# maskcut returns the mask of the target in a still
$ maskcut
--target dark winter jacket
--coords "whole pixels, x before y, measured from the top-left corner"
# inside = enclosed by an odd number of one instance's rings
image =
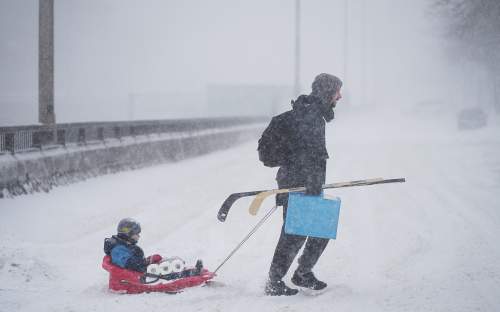
[[[126,269],[142,272],[145,272],[148,265],[148,261],[144,257],[144,253],[142,249],[133,242],[130,241],[125,237],[119,235],[115,235],[110,238],[106,238],[104,242],[104,250],[105,254],[110,256],[113,264]]]
[[[286,188],[304,186],[307,188],[307,193],[318,196],[321,192],[321,186],[325,183],[326,169],[326,161],[329,157],[326,147],[325,138],[325,121],[321,112],[320,104],[318,106],[319,98],[310,95],[308,96],[300,96],[293,104],[293,109],[273,118],[281,118],[285,120],[286,130],[284,135],[286,144],[287,154],[286,158],[279,169],[276,177],[279,188]],[[287,194],[277,195],[277,205],[285,205],[288,198]]]

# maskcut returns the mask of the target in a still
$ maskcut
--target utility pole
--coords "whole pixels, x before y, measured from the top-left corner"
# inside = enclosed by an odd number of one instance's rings
[[[296,0],[295,3],[295,73],[294,92],[294,96],[298,96],[300,93],[300,0]]]
[[[345,0],[344,3],[344,10],[345,8],[344,17],[344,57],[343,76],[342,78],[344,86],[348,86],[348,68],[349,56],[348,58],[349,52],[349,19],[350,21],[349,14],[349,0]],[[346,103],[349,103],[349,98],[348,94],[344,91],[344,97],[346,101]]]
[[[368,63],[368,55],[367,50],[368,46],[367,42],[368,38],[367,33],[367,0],[362,0],[362,26],[361,24],[362,30],[362,79],[361,85],[362,93],[362,99],[361,103],[366,106],[368,101],[367,79]]]
[[[38,99],[39,103],[39,122],[48,125],[54,125],[56,121],[54,106],[54,0],[39,0],[39,64],[38,86],[39,91],[39,95]]]

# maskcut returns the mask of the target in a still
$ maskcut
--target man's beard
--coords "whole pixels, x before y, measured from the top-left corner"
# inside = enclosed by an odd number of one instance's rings
[[[336,104],[336,100],[335,102],[327,104],[323,104],[322,107],[322,115],[326,122],[329,122],[333,120],[334,118],[334,112],[333,108],[334,108]]]

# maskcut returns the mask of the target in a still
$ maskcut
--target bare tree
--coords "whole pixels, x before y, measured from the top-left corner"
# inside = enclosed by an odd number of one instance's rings
[[[500,112],[500,52],[500,11],[500,0],[434,0],[434,4],[433,9],[437,12],[438,16],[443,17],[446,27],[446,34],[457,43],[453,52],[469,60],[475,61],[485,66],[494,86],[495,108]]]

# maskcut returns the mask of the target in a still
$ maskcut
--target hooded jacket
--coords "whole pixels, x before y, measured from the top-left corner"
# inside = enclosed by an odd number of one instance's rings
[[[142,249],[133,242],[130,241],[125,237],[119,234],[118,235],[114,235],[110,238],[106,238],[104,242],[104,250],[105,254],[111,257],[111,262],[119,267],[135,271],[141,272],[145,272],[148,265],[148,261],[144,257],[144,253]]]
[[[326,147],[325,136],[325,122],[322,111],[321,99],[313,95],[301,95],[297,100],[292,102],[293,109],[275,117],[272,119],[280,119],[286,126],[286,130],[284,133],[287,152],[286,158],[278,171],[276,178],[279,188],[285,188],[305,186],[308,194],[315,195],[321,194],[321,187],[325,183],[326,169],[326,161],[329,157]],[[282,205],[286,204],[288,198],[288,194],[281,194],[277,196],[277,204]]]

